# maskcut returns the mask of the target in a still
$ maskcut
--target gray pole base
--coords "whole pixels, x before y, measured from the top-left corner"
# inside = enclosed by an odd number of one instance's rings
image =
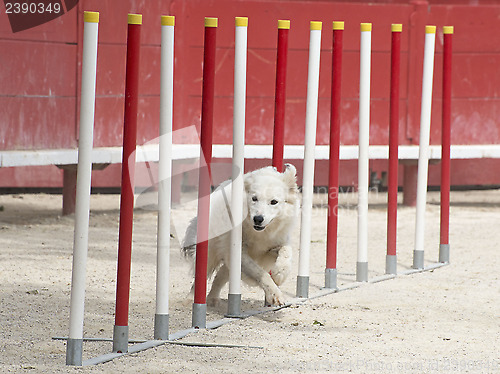
[[[325,288],[332,289],[337,289],[337,271],[336,267],[335,269],[326,268],[325,271]]]
[[[66,365],[82,366],[83,339],[74,339],[68,338],[67,340],[66,361]]]
[[[242,317],[241,310],[241,294],[228,294],[228,311],[226,315],[224,316],[231,318],[240,318]]]
[[[368,282],[368,262],[357,262],[356,269],[356,281],[359,282]]]
[[[439,251],[439,262],[442,263],[449,263],[450,261],[450,245],[448,244],[440,244]]]
[[[120,326],[114,325],[113,336],[113,352],[118,353],[127,353],[128,351],[128,339],[129,327],[127,326]]]
[[[192,314],[192,327],[202,329],[206,329],[206,319],[207,305],[205,304],[201,304],[193,303]]]
[[[424,267],[424,251],[420,250],[414,250],[413,263],[413,269],[423,269]]]
[[[301,298],[308,298],[309,296],[309,276],[297,276],[297,278],[296,297]]]
[[[154,327],[154,339],[157,340],[168,340],[169,338],[169,314],[155,314]]]
[[[386,274],[392,274],[396,275],[397,273],[397,256],[395,255],[387,255],[386,258]]]

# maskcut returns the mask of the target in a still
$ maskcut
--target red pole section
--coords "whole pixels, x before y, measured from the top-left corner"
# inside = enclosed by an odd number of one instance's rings
[[[133,220],[134,194],[135,157],[136,143],[137,118],[140,50],[140,36],[142,16],[129,14],[127,45],[125,99],[123,145],[120,214],[118,257],[115,326],[128,326],[130,276]]]
[[[341,87],[342,63],[343,42],[344,22],[333,22],[333,39],[332,62],[332,82],[331,105],[330,147],[329,162],[329,183],[328,206],[327,241],[326,274],[325,272],[325,287],[330,288],[336,288],[337,248],[338,208],[339,180],[340,150],[340,121]]]
[[[451,125],[451,83],[452,61],[452,50],[453,26],[445,26],[443,29],[444,38],[443,53],[443,87],[442,110],[442,145],[441,168],[441,199],[440,209],[441,213],[440,226],[440,245],[449,245],[449,219],[450,197],[450,165]],[[448,262],[448,258],[443,260],[439,262]]]
[[[278,25],[277,60],[276,71],[275,108],[273,145],[273,153],[272,164],[279,172],[283,172],[284,130],[285,111],[286,91],[286,77],[287,63],[288,41],[288,37],[290,26],[290,20],[279,20]]]
[[[205,18],[205,25],[204,57],[203,74],[202,106],[201,123],[201,131],[200,140],[201,144],[200,157],[197,229],[196,264],[195,265],[195,281],[194,304],[206,304],[208,239],[211,183],[210,171],[212,159],[212,138],[214,95],[216,43],[217,18]]]
[[[399,132],[399,97],[400,75],[400,44],[402,28],[402,24],[393,24],[391,27],[392,35],[391,58],[391,77],[390,100],[389,147],[388,193],[387,243],[387,256],[395,256],[387,258],[386,267],[386,273],[395,275],[397,266],[396,258],[397,226],[397,208],[398,186],[398,154]]]

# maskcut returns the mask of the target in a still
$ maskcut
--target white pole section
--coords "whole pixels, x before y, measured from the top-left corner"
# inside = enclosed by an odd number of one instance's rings
[[[154,338],[160,340],[167,340],[169,336],[169,288],[170,222],[171,200],[172,158],[172,133],[173,111],[173,81],[174,59],[174,36],[175,16],[161,16],[161,56],[160,121],[159,154],[159,165],[158,214],[157,241],[157,266],[156,289],[156,306],[154,332]]]
[[[93,132],[94,122],[98,35],[99,12],[84,12],[84,21],[83,49],[82,62],[82,77],[80,111],[80,120],[77,175],[73,261],[70,310],[70,325],[66,359],[66,365],[82,365],[83,326],[84,318],[85,288],[86,269],[88,246],[88,237],[92,164]]]
[[[369,156],[368,158],[369,144],[370,108],[370,82],[371,60],[371,37],[372,23],[361,23],[360,58],[360,82],[359,105],[359,146],[358,169],[358,239],[357,258],[356,279],[359,283],[368,281],[368,200],[369,176]]]
[[[417,187],[416,215],[415,244],[413,263],[413,267],[421,270],[424,266],[424,245],[425,223],[426,197],[427,193],[428,171],[429,148],[430,136],[431,116],[433,77],[435,46],[435,38],[436,26],[426,26],[425,31],[424,61],[422,89],[421,114],[420,125],[419,156],[418,164]]]
[[[235,17],[235,59],[234,84],[233,140],[232,180],[231,201],[231,216],[233,221],[231,237],[228,308],[228,316],[239,316],[241,312],[241,262],[242,240],[242,228],[244,196],[244,183],[243,179],[244,169],[245,118],[246,96],[247,54],[247,40],[248,18],[244,17]]]
[[[310,21],[310,36],[306,109],[304,152],[302,198],[301,230],[300,235],[299,267],[297,281],[296,297],[308,298],[309,280],[310,252],[313,189],[314,181],[315,152],[317,123],[318,101],[320,60],[321,42],[322,22]]]

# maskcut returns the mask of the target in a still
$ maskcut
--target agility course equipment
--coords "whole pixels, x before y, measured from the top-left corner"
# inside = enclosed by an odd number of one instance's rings
[[[357,254],[356,279],[359,283],[368,281],[368,200],[369,178],[369,159],[368,155],[369,141],[370,113],[370,86],[371,64],[371,41],[372,23],[361,23],[360,55],[359,112],[359,146],[358,169],[358,242]]]
[[[319,88],[320,58],[322,22],[310,21],[310,35],[307,91],[305,133],[304,148],[304,157],[302,195],[301,230],[300,234],[299,267],[297,281],[296,296],[307,298],[309,289],[309,266],[311,233],[312,206],[314,182],[315,152],[317,120]]]
[[[288,40],[290,25],[290,20],[279,20],[278,23],[277,61],[276,66],[276,77],[275,100],[274,128],[273,139],[273,151],[272,164],[280,173],[283,169],[284,131],[286,92],[286,78],[287,64]]]
[[[344,23],[343,21],[333,21],[332,69],[331,107],[330,122],[329,176],[328,197],[327,238],[325,277],[325,288],[332,289],[337,289],[337,243],[338,221],[339,168],[340,164],[340,125],[342,62]]]
[[[139,79],[140,42],[142,15],[138,14],[128,14],[128,21],[125,96],[125,107],[123,141],[123,152],[119,232],[117,278],[115,320],[113,335],[113,352],[128,352],[128,324],[132,241],[134,197],[135,177],[135,160],[137,125],[137,115]]]
[[[387,220],[387,244],[386,267],[386,274],[397,274],[397,205],[398,183],[398,162],[399,158],[398,154],[399,134],[399,96],[400,74],[400,51],[402,24],[391,24],[391,75],[390,98],[389,140],[389,159],[388,182],[388,197]]]
[[[243,181],[244,167],[245,120],[246,100],[247,40],[248,18],[244,17],[235,17],[235,48],[234,93],[233,128],[232,178],[231,203],[231,215],[233,219],[233,227],[231,233],[231,245],[229,279],[228,310],[228,316],[233,316],[238,317],[241,313],[241,260],[242,238],[242,228],[244,196],[243,197],[244,185]]]
[[[82,76],[80,122],[78,149],[78,176],[76,190],[75,223],[73,254],[69,331],[69,336],[67,342],[66,365],[82,365],[83,333],[86,269],[88,245],[89,215],[90,209],[91,175],[92,166],[91,157],[93,142],[93,132],[94,124],[97,57],[99,12],[84,12],[84,21]]]
[[[453,26],[443,26],[443,77],[442,108],[442,143],[441,166],[440,226],[440,235],[439,262],[446,263],[450,262],[449,255],[450,251],[449,236],[449,221],[450,199],[450,167],[451,123],[451,88],[452,56],[452,42],[454,29]]]
[[[169,340],[169,313],[170,235],[171,191],[172,163],[172,133],[173,111],[173,84],[174,62],[174,38],[175,16],[161,16],[161,81],[160,104],[160,137],[159,141],[158,194],[158,213],[157,246],[156,303],[154,330],[154,338],[160,340]]]
[[[247,37],[248,18],[237,17],[235,21],[235,79],[233,153],[232,217],[234,225],[231,241],[231,268],[228,303],[228,316],[243,318],[300,303],[304,300],[359,287],[365,282],[374,283],[395,277],[397,262],[388,256],[397,256],[395,246],[397,203],[397,174],[392,174],[393,189],[388,202],[395,211],[388,213],[388,244],[385,276],[368,279],[367,237],[369,128],[371,24],[361,24],[360,91],[360,144],[358,149],[360,170],[358,213],[358,241],[356,283],[341,287],[336,286],[336,263],[339,161],[340,157],[340,114],[343,22],[333,22],[331,129],[330,150],[327,261],[325,272],[325,288],[310,298],[308,285],[311,230],[310,223],[314,177],[315,145],[315,132],[317,124],[318,89],[321,36],[321,22],[311,22],[306,111],[306,134],[304,148],[304,175],[302,225],[297,286],[297,298],[284,306],[241,313],[241,229],[237,224],[242,215],[243,183],[246,83]],[[160,160],[159,177],[156,309],[155,313],[154,340],[142,342],[128,350],[128,307],[130,284],[130,249],[118,261],[116,313],[112,353],[85,363],[92,364],[108,361],[124,354],[154,347],[182,337],[201,328],[214,328],[230,322],[232,318],[206,323],[207,258],[211,178],[213,112],[217,18],[206,18],[204,56],[198,208],[197,247],[195,277],[195,292],[191,328],[174,334],[169,334],[169,261],[170,191],[172,148],[174,17],[162,17],[160,134],[159,155]],[[90,159],[84,160],[92,150],[92,127],[94,114],[95,76],[97,45],[97,17],[85,14],[85,37],[95,38],[95,43],[87,43],[91,52],[84,48],[83,78],[93,74],[93,79],[84,80],[90,85],[82,85],[82,108],[88,108],[82,116],[81,131],[87,132],[80,145],[79,154],[88,176],[82,172],[83,180],[78,202],[83,207],[78,212],[86,226],[77,230],[75,218],[75,234],[71,309],[67,356],[67,365],[82,365],[83,319],[85,268],[88,234],[88,203],[90,195]],[[133,127],[137,117],[137,80],[129,80],[129,75],[138,78],[138,47],[140,43],[140,15],[129,15],[129,28],[127,48],[127,69],[125,129]],[[391,127],[389,151],[390,165],[397,165],[398,156],[397,135],[397,90],[398,86],[401,25],[392,25],[391,80]],[[123,242],[131,246],[135,152],[135,139],[126,143],[124,138],[123,165],[128,165],[128,179],[123,179],[122,193],[128,186],[132,205],[125,208],[123,195],[120,207],[120,253]],[[448,121],[448,128],[443,131],[442,157],[450,157],[449,137],[451,70],[451,37],[454,30],[449,27],[445,29],[445,52],[443,68],[448,70],[443,86],[443,122]],[[449,260],[448,226],[449,220],[449,190],[441,205],[441,234],[439,263],[416,268],[399,274],[410,274],[445,266]],[[281,166],[283,162],[284,140],[273,140],[281,144]],[[444,175],[449,185],[449,160]],[[424,86],[429,73],[424,62]],[[131,228],[122,235],[122,213],[124,226]],[[129,57],[133,52],[136,58],[130,62]],[[427,163],[430,150],[427,139]]]
[[[196,255],[194,300],[192,312],[192,327],[206,328],[206,303],[208,246],[211,181],[212,145],[212,135],[214,100],[215,74],[216,34],[219,19],[208,17],[205,20],[204,53],[202,102],[201,129],[200,140],[201,145],[200,154],[199,182],[198,201],[197,228],[197,238]]]
[[[421,270],[424,266],[424,248],[425,226],[425,217],[427,190],[430,134],[433,76],[436,26],[426,26],[425,31],[424,61],[422,89],[421,115],[420,126],[419,153],[418,167],[417,188],[416,222],[415,235],[415,246],[413,260],[413,268]]]

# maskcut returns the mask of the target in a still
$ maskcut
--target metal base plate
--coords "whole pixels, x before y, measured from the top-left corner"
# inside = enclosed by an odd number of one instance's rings
[[[202,329],[206,329],[206,319],[207,305],[205,304],[201,304],[193,303],[192,314],[192,327]]]
[[[66,361],[66,365],[82,366],[82,359],[83,343],[83,339],[67,339]]]
[[[154,339],[157,340],[168,340],[169,338],[169,314],[155,314],[154,327]]]
[[[397,274],[397,256],[395,255],[387,255],[386,258],[386,274]]]
[[[114,327],[113,334],[113,352],[122,353],[127,353],[128,351],[128,343],[129,327],[127,326],[119,326],[115,325]]]
[[[357,262],[356,271],[356,281],[359,282],[368,282],[368,262]]]
[[[224,316],[231,318],[242,318],[241,309],[241,294],[228,294],[228,313]]]
[[[413,263],[413,269],[423,269],[424,267],[424,251],[418,250],[414,250]]]
[[[440,244],[439,251],[439,262],[442,263],[449,263],[450,261],[450,245],[448,244]]]
[[[332,289],[337,289],[337,269],[333,269],[327,268],[325,270],[325,288]]]
[[[297,276],[297,278],[296,297],[301,298],[308,298],[309,296],[309,276]]]

